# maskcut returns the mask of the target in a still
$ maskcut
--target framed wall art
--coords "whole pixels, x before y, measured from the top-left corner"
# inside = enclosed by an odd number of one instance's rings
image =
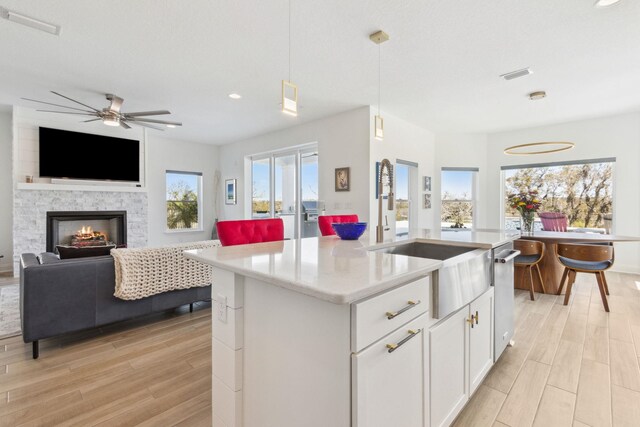
[[[233,205],[237,204],[237,179],[226,179],[225,182],[225,204],[229,205]]]
[[[342,191],[350,191],[350,167],[344,167],[342,168],[335,168],[335,192]]]

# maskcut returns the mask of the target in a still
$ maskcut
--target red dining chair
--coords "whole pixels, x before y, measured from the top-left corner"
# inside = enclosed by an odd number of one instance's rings
[[[237,220],[219,221],[217,224],[217,232],[222,246],[228,246],[267,242],[284,240],[284,225],[281,218],[270,219],[244,220]]]
[[[568,225],[568,220],[566,215],[562,213],[556,212],[539,212],[538,215],[542,223],[543,229],[545,231],[549,231],[566,232]]]
[[[322,236],[328,236],[336,234],[332,226],[333,223],[352,223],[359,222],[358,215],[353,214],[349,215],[322,215],[318,216],[318,225]]]

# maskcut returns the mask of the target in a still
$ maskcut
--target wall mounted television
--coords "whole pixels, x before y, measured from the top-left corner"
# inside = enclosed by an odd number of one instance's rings
[[[49,128],[39,127],[39,177],[53,178],[64,178],[90,180],[102,180],[136,182],[140,182],[140,141]]]

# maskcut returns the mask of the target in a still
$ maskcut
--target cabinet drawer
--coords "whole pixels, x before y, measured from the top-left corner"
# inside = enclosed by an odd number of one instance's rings
[[[429,277],[425,277],[358,303],[353,304],[351,313],[352,325],[351,348],[353,352],[357,352],[411,320],[428,311],[429,307],[430,281]]]

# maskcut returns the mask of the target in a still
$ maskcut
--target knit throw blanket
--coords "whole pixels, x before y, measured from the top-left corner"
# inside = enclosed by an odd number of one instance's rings
[[[110,253],[113,257],[115,262],[115,297],[125,300],[135,300],[170,291],[190,288],[209,286],[212,282],[212,271],[211,267],[193,260],[187,259],[183,254],[184,250],[203,249],[220,246],[220,242],[214,240],[179,244],[158,248],[142,248],[112,249]]]

